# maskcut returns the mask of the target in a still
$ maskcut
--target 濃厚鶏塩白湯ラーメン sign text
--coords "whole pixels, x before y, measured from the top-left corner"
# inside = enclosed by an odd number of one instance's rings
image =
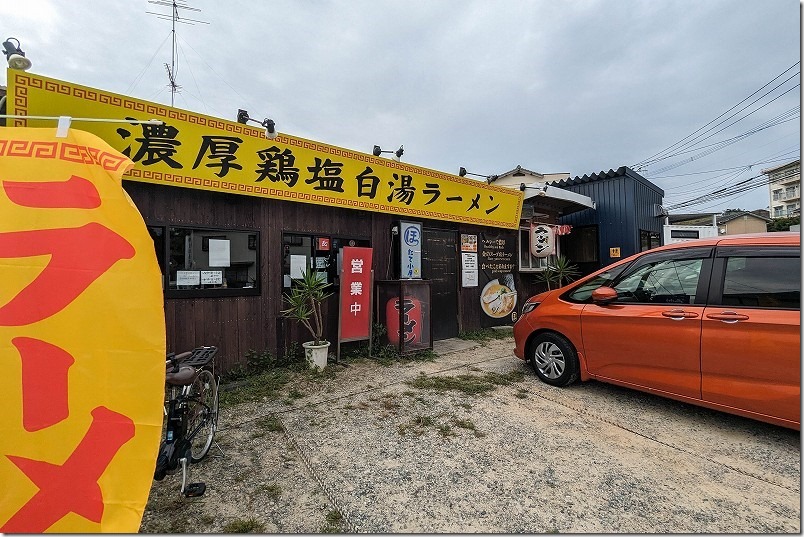
[[[427,219],[434,219],[513,229],[518,227],[523,196],[520,191],[488,184],[396,161],[283,134],[272,140],[266,139],[262,129],[19,71],[8,70],[8,111],[9,115],[87,117],[139,121],[154,119],[162,120],[165,125],[88,122],[74,124],[76,128],[94,133],[135,162],[135,166],[124,178],[137,181],[387,213]],[[39,120],[9,119],[9,126],[50,127]],[[14,150],[7,143],[5,152]]]

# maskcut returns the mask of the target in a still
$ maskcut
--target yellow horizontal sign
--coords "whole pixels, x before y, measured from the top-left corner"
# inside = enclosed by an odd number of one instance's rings
[[[164,121],[165,125],[76,122],[72,127],[94,133],[135,162],[135,167],[124,176],[130,180],[371,211],[513,229],[518,227],[523,198],[522,192],[284,134],[270,141],[262,129],[19,71],[8,69],[8,109],[9,115],[48,116]],[[39,127],[53,125],[37,120],[14,119],[8,125]]]

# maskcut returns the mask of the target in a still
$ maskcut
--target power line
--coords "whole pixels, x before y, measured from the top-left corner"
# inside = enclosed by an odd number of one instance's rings
[[[657,161],[664,160],[689,151],[683,151],[683,149],[692,147],[693,148],[697,145],[748,117],[794,89],[800,85],[800,82],[774,98],[726,126],[715,132],[709,132],[735,116],[779,88],[785,83],[797,75],[796,73],[771,90],[747,105],[730,116],[726,118],[677,148],[675,152],[640,163],[643,167]],[[707,136],[701,138],[704,134],[711,133]]]
[[[643,165],[647,162],[664,153],[671,150],[684,142],[725,115],[733,110],[741,104],[746,101],[783,76],[797,65],[799,65],[800,61],[796,62],[773,79],[727,110],[692,133],[648,158],[636,163],[630,166],[632,169]]]
[[[801,171],[799,167],[799,171],[793,170],[789,170],[782,176],[772,181],[769,176],[762,174],[746,179],[729,187],[725,187],[695,198],[669,206],[668,211],[699,204],[718,199],[732,197],[738,194],[774,183],[781,182]]]
[[[777,117],[737,136],[698,148],[685,151],[683,153],[709,148],[709,149],[678,162],[666,166],[655,171],[654,173],[661,173],[681,166],[709,155],[723,148],[769,128],[791,121],[798,119],[800,115],[800,106],[799,109],[791,109]]]

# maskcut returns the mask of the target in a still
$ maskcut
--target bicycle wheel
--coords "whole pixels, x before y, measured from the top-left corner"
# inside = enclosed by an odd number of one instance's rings
[[[199,462],[206,456],[212,444],[217,424],[218,401],[217,384],[213,374],[207,370],[202,370],[191,386],[188,399],[187,428],[188,439],[190,443],[191,463]]]

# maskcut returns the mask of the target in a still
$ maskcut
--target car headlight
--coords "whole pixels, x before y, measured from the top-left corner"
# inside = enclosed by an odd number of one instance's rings
[[[531,311],[536,308],[539,304],[538,302],[528,302],[523,306],[521,314],[523,315]]]

